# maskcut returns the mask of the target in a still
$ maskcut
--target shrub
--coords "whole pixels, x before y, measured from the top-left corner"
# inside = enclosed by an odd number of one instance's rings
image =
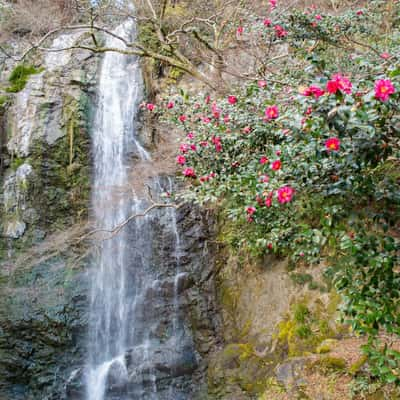
[[[374,340],[381,330],[399,335],[400,274],[398,269],[400,192],[398,175],[396,171],[399,161],[400,114],[399,110],[400,70],[396,56],[399,52],[399,27],[400,3],[372,1],[363,9],[348,11],[341,15],[322,15],[312,7],[304,13],[296,11],[289,15],[272,12],[268,20],[250,16],[244,31],[260,43],[260,48],[286,45],[290,50],[288,59],[275,68],[273,75],[266,73],[253,82],[234,89],[224,98],[190,98],[187,94],[168,100],[164,108],[166,117],[183,131],[184,139],[180,146],[177,161],[188,184],[182,197],[200,204],[214,204],[233,220],[237,231],[235,243],[239,251],[249,251],[256,254],[273,253],[291,258],[292,263],[327,263],[331,266],[326,272],[344,298],[343,315],[356,332],[369,335],[370,340],[364,351],[370,356],[371,370],[384,381],[400,383],[400,379],[390,371],[400,367],[400,358],[396,352],[383,350]]]

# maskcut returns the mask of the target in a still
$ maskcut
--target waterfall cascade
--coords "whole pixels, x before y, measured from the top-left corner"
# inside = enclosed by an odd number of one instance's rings
[[[180,239],[174,209],[166,209],[133,221],[116,233],[109,232],[99,245],[93,268],[89,329],[88,357],[86,395],[87,400],[112,400],[145,399],[150,400],[189,399],[182,376],[191,374],[196,367],[197,361],[192,341],[179,317],[179,285],[184,275],[180,269]],[[104,56],[99,79],[98,102],[93,134],[94,169],[93,204],[93,215],[98,228],[110,231],[133,214],[144,209],[145,201],[137,197],[129,182],[143,172],[135,169],[135,163],[132,159],[150,159],[136,137],[136,112],[142,93],[141,75],[138,60],[132,57],[110,52]],[[128,39],[135,34],[135,25],[128,21],[116,29],[116,33]],[[171,180],[158,178],[152,181],[153,192],[160,192],[165,185],[172,185]],[[108,47],[124,47],[116,37],[109,37]]]

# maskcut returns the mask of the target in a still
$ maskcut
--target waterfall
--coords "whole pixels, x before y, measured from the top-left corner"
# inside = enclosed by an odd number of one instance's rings
[[[136,114],[142,94],[142,83],[138,59],[110,51],[103,58],[99,79],[98,102],[93,131],[94,178],[92,203],[94,219],[97,227],[105,231],[105,236],[97,247],[93,269],[89,324],[88,355],[86,378],[86,400],[127,400],[134,399],[153,400],[188,399],[190,376],[197,367],[197,361],[192,340],[180,319],[179,302],[179,288],[186,275],[180,270],[181,246],[175,211],[171,208],[134,219],[117,232],[110,232],[131,215],[141,211],[147,206],[145,200],[136,195],[130,184],[130,180],[143,177],[143,171],[134,167],[138,160],[150,160],[150,156],[141,145],[136,135]],[[126,22],[116,29],[115,33],[129,40],[136,34],[134,22]],[[156,196],[165,189],[171,190],[172,182],[168,179],[156,178],[150,183]],[[114,37],[108,37],[106,46],[124,48],[120,40]]]

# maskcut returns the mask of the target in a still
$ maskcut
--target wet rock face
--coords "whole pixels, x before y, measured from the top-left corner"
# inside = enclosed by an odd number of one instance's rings
[[[33,75],[23,90],[15,95],[12,105],[6,110],[0,130],[7,130],[9,137],[3,148],[0,184],[0,307],[0,398],[15,399],[61,399],[61,393],[69,377],[83,360],[84,355],[82,347],[86,340],[88,277],[86,272],[88,263],[85,246],[80,246],[72,249],[65,245],[75,235],[80,235],[79,220],[84,224],[87,213],[90,166],[89,138],[90,112],[96,87],[97,58],[86,54],[84,59],[78,59],[73,55],[55,60],[50,67],[44,62],[45,69],[39,74]]]
[[[220,322],[218,316],[213,278],[213,249],[206,244],[211,234],[209,228],[211,219],[187,205],[178,210],[176,218],[180,239],[179,254],[179,274],[176,270],[176,239],[174,231],[166,223],[169,219],[166,212],[155,212],[151,219],[154,230],[151,237],[144,234],[143,241],[137,242],[137,226],[134,222],[126,227],[129,245],[136,258],[129,260],[132,286],[135,287],[135,270],[138,275],[137,268],[147,268],[137,258],[137,251],[132,250],[141,245],[144,251],[152,250],[150,268],[154,268],[155,278],[148,286],[140,288],[140,295],[135,301],[143,303],[145,307],[131,314],[132,328],[129,339],[133,345],[125,352],[123,364],[117,359],[108,369],[106,382],[106,400],[133,400],[173,400],[177,399],[188,400],[207,395],[206,373],[210,352],[215,351],[219,343]],[[85,366],[66,384],[66,398],[72,400],[85,398]]]
[[[93,264],[87,248],[81,244],[69,248],[65,243],[80,235],[88,213],[90,174],[90,132],[91,112],[95,100],[98,59],[87,53],[81,52],[65,57],[48,59],[44,64],[47,69],[32,77],[9,110],[6,119],[11,137],[7,144],[2,181],[0,227],[3,236],[0,240],[0,399],[27,400],[83,400],[85,394],[89,293]],[[206,376],[209,354],[219,346],[221,329],[214,287],[213,249],[208,240],[213,236],[211,218],[187,204],[178,210],[175,217],[180,239],[178,275],[177,270],[176,238],[165,212],[155,212],[152,218],[153,236],[148,238],[144,232],[140,243],[136,240],[138,227],[134,222],[126,227],[131,253],[129,274],[132,282],[142,262],[137,256],[137,247],[152,254],[149,266],[155,277],[154,282],[143,290],[142,296],[146,306],[142,313],[134,315],[146,328],[138,329],[133,333],[134,344],[125,352],[126,374],[122,373],[118,363],[110,368],[107,383],[107,400],[149,399],[147,392],[156,388],[157,400],[193,400],[207,392]],[[143,336],[148,337],[150,346],[143,347]],[[54,232],[60,230],[60,234],[55,239]]]

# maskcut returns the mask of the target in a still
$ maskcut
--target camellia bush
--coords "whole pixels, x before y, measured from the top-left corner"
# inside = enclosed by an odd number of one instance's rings
[[[368,335],[369,340],[364,349],[369,358],[371,374],[384,382],[400,384],[400,353],[381,344],[378,339],[382,333],[400,335],[400,275],[399,262],[400,160],[400,64],[399,3],[394,1],[370,1],[365,9],[351,10],[342,15],[326,15],[315,8],[283,14],[275,2],[270,2],[270,9],[265,17],[249,15],[249,20],[237,29],[237,35],[259,43],[259,48],[288,49],[286,57],[278,66],[266,68],[256,79],[238,85],[222,97],[201,96],[192,98],[183,93],[159,105],[148,105],[149,112],[158,113],[178,127],[183,134],[176,159],[187,185],[182,197],[200,204],[213,204],[232,221],[233,231],[229,238],[233,247],[259,255],[270,253],[287,257],[293,265],[322,263],[329,265],[326,271],[343,297],[342,309],[345,321],[350,324],[355,332]]]

